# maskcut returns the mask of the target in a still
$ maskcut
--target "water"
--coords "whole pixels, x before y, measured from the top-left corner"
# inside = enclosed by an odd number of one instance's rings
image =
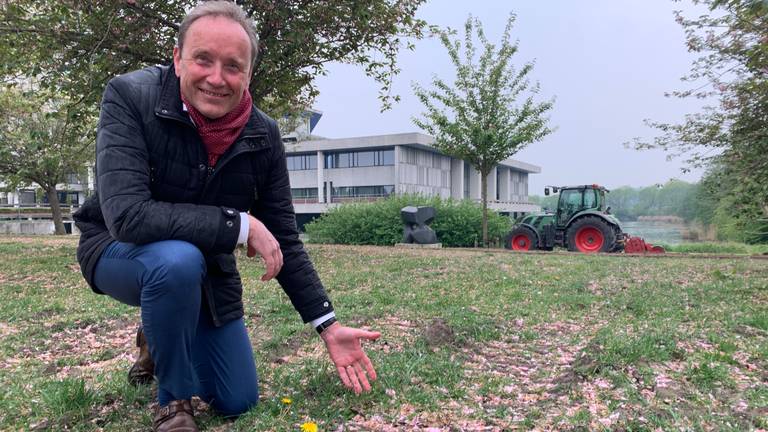
[[[683,243],[687,241],[682,238],[683,225],[671,223],[646,221],[630,221],[626,222],[622,221],[621,225],[624,231],[630,235],[642,237],[646,241],[652,243],[660,243],[672,245]]]

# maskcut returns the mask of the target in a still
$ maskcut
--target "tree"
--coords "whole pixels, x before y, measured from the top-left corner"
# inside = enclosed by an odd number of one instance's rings
[[[688,115],[682,124],[671,124],[647,121],[649,125],[661,131],[662,135],[650,143],[636,139],[634,144],[637,149],[658,148],[670,151],[672,156],[686,155],[688,163],[695,167],[712,167],[705,176],[715,176],[705,184],[718,184],[720,189],[727,188],[728,194],[719,193],[709,195],[726,200],[717,208],[722,220],[736,221],[737,230],[756,230],[757,234],[768,229],[768,162],[764,155],[768,152],[768,42],[768,3],[760,0],[693,0],[693,4],[707,5],[712,14],[689,19],[677,12],[677,21],[685,28],[688,51],[702,54],[683,81],[694,82],[696,87],[671,94],[683,98],[707,98],[715,102],[698,112]]]
[[[548,119],[544,114],[553,108],[554,101],[535,102],[533,97],[539,92],[538,84],[531,84],[527,76],[533,68],[533,63],[526,63],[518,70],[511,62],[512,56],[517,52],[518,46],[509,40],[515,17],[511,13],[498,49],[485,36],[480,21],[470,16],[466,21],[464,42],[452,39],[453,31],[438,31],[439,36],[456,70],[454,88],[438,77],[433,78],[434,89],[428,90],[414,83],[414,92],[427,109],[420,119],[414,119],[415,124],[435,137],[435,147],[445,153],[469,163],[480,173],[483,214],[482,224],[483,244],[488,245],[487,218],[487,177],[496,165],[530,143],[537,141],[554,131],[548,127]],[[482,46],[482,52],[476,61],[475,36]],[[521,100],[526,92],[530,94]]]
[[[148,65],[169,63],[179,23],[185,14],[198,0],[131,0],[113,1],[91,0],[71,1],[49,0],[15,0],[0,3],[0,34],[4,42],[0,48],[0,75],[5,77],[36,76],[47,87],[83,101],[85,106],[97,104],[107,81],[114,76]],[[328,62],[341,62],[365,66],[365,73],[381,84],[380,98],[385,109],[398,97],[390,94],[391,80],[398,72],[396,61],[402,38],[420,38],[426,24],[414,17],[415,11],[424,0],[327,0],[322,2],[310,0],[238,0],[240,4],[254,20],[259,38],[259,49],[250,90],[256,105],[277,117],[309,107],[318,92],[312,81],[316,76],[325,74]]]
[[[52,99],[45,91],[22,91],[12,86],[0,91],[0,117],[4,119],[0,124],[0,176],[10,185],[36,183],[43,189],[50,203],[55,230],[55,234],[65,234],[60,204],[56,190],[56,185],[65,182],[67,174],[82,172],[86,162],[91,158],[94,139],[95,116],[83,117],[87,112],[80,110],[72,110],[69,101]]]

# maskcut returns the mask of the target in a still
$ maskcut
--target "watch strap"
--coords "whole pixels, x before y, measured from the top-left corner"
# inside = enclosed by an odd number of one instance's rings
[[[333,324],[337,322],[336,317],[331,317],[325,321],[320,324],[315,328],[318,333],[318,334],[322,334],[322,332]]]

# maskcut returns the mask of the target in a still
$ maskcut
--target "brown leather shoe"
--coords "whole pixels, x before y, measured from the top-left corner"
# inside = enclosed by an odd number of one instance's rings
[[[158,407],[155,412],[153,427],[153,431],[158,432],[199,432],[194,419],[194,412],[191,404],[189,400],[177,400],[170,402],[166,407]]]
[[[128,372],[128,380],[131,385],[136,386],[142,384],[148,384],[152,382],[154,378],[154,363],[151,357],[146,338],[143,331],[143,327],[139,326],[136,337],[136,345],[139,349],[139,354],[137,359]]]

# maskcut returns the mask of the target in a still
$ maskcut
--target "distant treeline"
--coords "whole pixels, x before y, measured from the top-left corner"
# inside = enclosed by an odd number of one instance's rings
[[[626,186],[611,190],[607,195],[607,203],[611,208],[611,212],[623,221],[632,221],[641,216],[676,216],[688,221],[699,221],[708,224],[710,217],[711,209],[704,208],[708,205],[705,197],[700,196],[700,187],[698,183],[689,183],[678,180],[672,180],[665,184],[638,188]],[[554,194],[549,196],[530,196],[531,201],[551,210],[555,211],[559,194]]]

